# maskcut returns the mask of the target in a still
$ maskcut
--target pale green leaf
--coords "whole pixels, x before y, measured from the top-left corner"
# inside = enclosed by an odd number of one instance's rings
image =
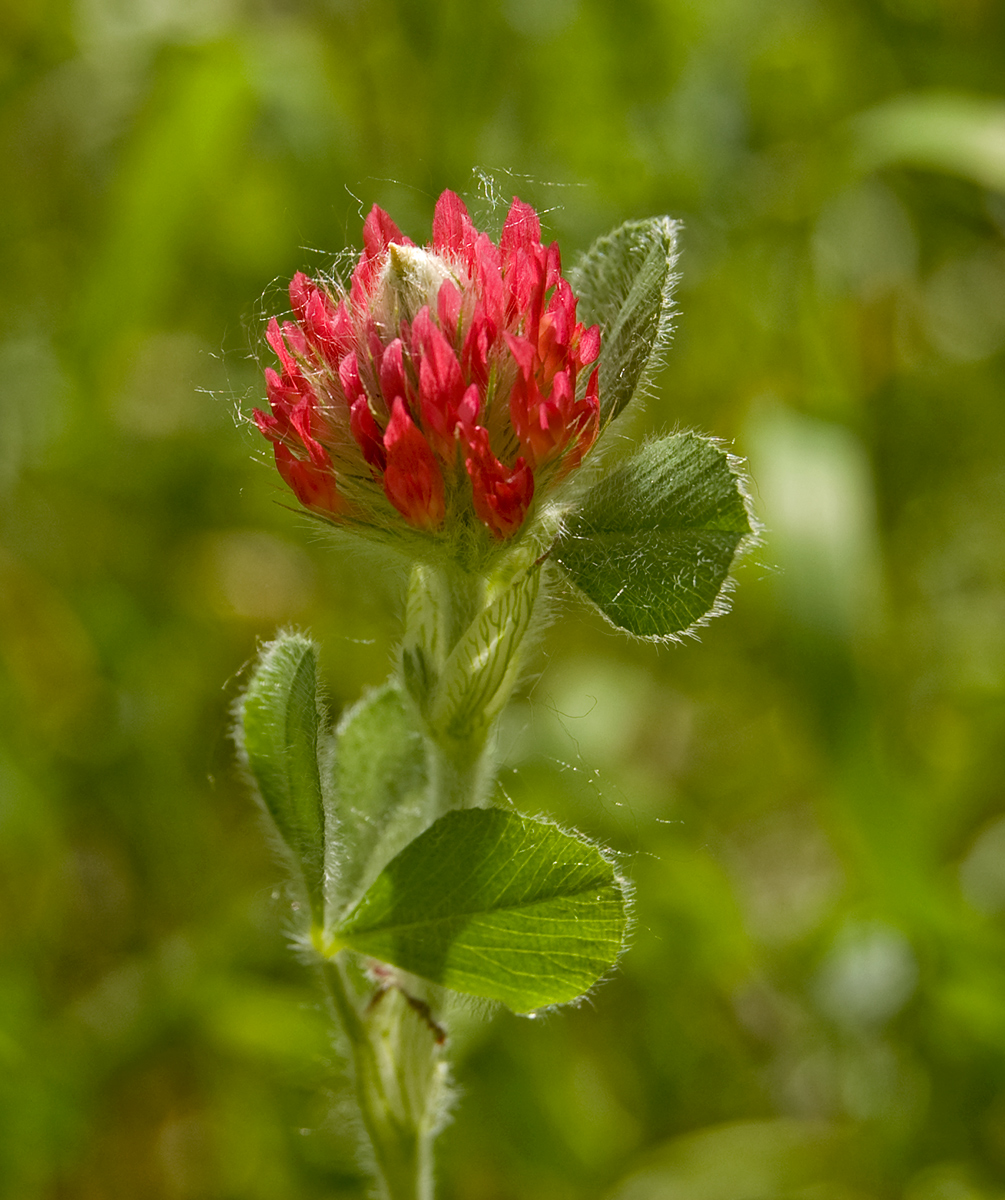
[[[337,730],[337,751],[332,773],[334,809],[339,818],[342,866],[338,883],[342,898],[348,898],[377,872],[371,864],[382,865],[421,828],[424,800],[428,784],[425,744],[399,686],[393,681],[367,695],[344,715]]]
[[[300,866],[316,920],[320,920],[323,909],[324,843],[325,823],[318,763],[319,707],[317,684],[317,646],[300,634],[284,634],[263,649],[249,685],[241,701],[239,737],[245,760],[262,800],[282,838]]]
[[[470,809],[447,813],[391,861],[335,933],[341,944],[458,991],[497,1000],[520,1012],[570,1001],[584,993],[613,965],[621,949],[626,921],[624,893],[613,867],[595,847],[550,825],[498,809]]]
[[[677,277],[672,273],[677,257],[678,224],[666,216],[627,223],[596,242],[568,276],[579,301],[577,315],[586,325],[599,324],[601,331],[599,382],[602,424],[612,419],[625,408],[656,367],[671,335],[672,293]]]
[[[674,638],[721,609],[723,589],[738,546],[752,531],[742,481],[735,461],[713,440],[692,432],[673,434],[650,442],[605,476],[588,493],[581,507],[569,518],[552,555],[576,585],[614,625],[636,635],[656,639]]]

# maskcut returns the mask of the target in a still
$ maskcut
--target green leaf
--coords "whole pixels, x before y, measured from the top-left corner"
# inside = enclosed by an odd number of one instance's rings
[[[339,725],[333,774],[335,807],[339,818],[343,865],[338,887],[346,900],[377,873],[372,864],[376,861],[378,869],[418,832],[425,818],[423,802],[428,785],[428,776],[425,744],[397,683],[391,682],[369,694],[344,715]]]
[[[323,915],[324,840],[325,823],[318,763],[319,706],[317,684],[317,646],[300,634],[284,634],[264,648],[240,705],[239,738],[246,764],[269,814],[302,871],[315,920],[321,922]]]
[[[723,588],[739,544],[753,533],[743,485],[736,461],[711,439],[692,432],[673,434],[649,443],[599,481],[567,523],[552,554],[574,583],[614,625],[640,637],[670,640],[723,609]]]
[[[588,326],[598,324],[601,330],[601,344],[599,385],[602,425],[620,414],[651,375],[669,341],[673,308],[672,293],[677,277],[672,273],[677,257],[678,224],[666,216],[629,222],[597,241],[568,276],[578,300],[578,318]]]
[[[614,963],[622,946],[627,918],[621,880],[597,848],[550,825],[498,809],[470,809],[447,813],[393,859],[335,933],[343,945],[459,991],[504,1002],[518,1013],[573,1000],[590,988]]]

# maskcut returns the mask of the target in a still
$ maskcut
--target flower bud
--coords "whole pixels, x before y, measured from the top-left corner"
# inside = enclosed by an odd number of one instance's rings
[[[439,292],[442,284],[454,278],[450,269],[441,257],[417,247],[392,243],[388,247],[386,259],[372,303],[372,312],[378,328],[387,333],[388,338],[396,338],[402,321],[411,322],[424,307],[436,311]]]

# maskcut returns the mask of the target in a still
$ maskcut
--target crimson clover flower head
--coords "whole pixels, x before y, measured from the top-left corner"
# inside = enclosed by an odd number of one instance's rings
[[[271,413],[255,409],[254,422],[272,443],[280,474],[306,509],[338,524],[376,528],[402,524],[437,537],[464,525],[484,528],[499,542],[511,538],[522,528],[533,504],[577,466],[596,440],[600,419],[597,370],[586,372],[600,352],[600,330],[576,321],[577,300],[562,273],[557,242],[544,247],[535,209],[514,198],[497,244],[475,228],[460,197],[446,190],[436,203],[431,244],[417,248],[379,206],[372,209],[363,226],[364,247],[347,290],[296,274],[288,287],[294,321],[270,321],[266,337],[280,364],[264,372]]]

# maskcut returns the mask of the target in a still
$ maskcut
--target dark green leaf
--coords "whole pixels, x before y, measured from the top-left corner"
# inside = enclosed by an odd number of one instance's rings
[[[752,532],[740,474],[734,460],[710,438],[689,432],[671,435],[646,444],[634,456],[601,479],[587,495],[580,509],[569,520],[552,554],[572,580],[614,625],[639,636],[656,639],[673,638],[721,609],[723,587],[740,542]]]
[[[284,634],[264,648],[241,704],[240,732],[246,763],[264,803],[284,841],[300,865],[316,921],[323,919],[324,841],[324,815],[317,755],[319,718],[316,672],[317,648],[309,639],[297,634]]]
[[[616,417],[629,403],[656,366],[671,334],[672,293],[676,280],[673,269],[677,256],[676,243],[678,224],[666,216],[627,223],[595,243],[568,277],[579,299],[578,316],[586,325],[599,324],[601,331],[601,345],[599,382],[602,424]]]
[[[553,826],[497,809],[471,809],[447,813],[391,861],[335,934],[343,945],[459,991],[501,1001],[520,1012],[569,1001],[586,992],[614,963],[622,946],[626,920],[624,894],[612,865],[592,845]]]

